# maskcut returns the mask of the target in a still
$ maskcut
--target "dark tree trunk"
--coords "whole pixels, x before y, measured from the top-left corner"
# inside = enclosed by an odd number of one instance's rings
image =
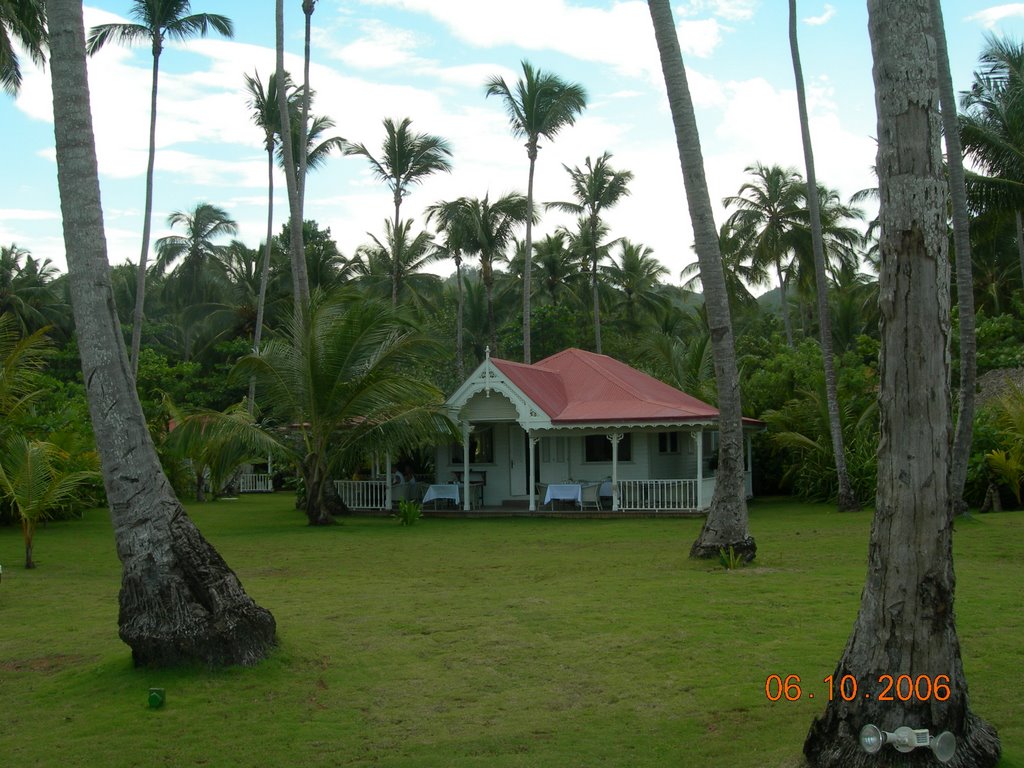
[[[162,471],[147,430],[121,336],[112,292],[102,217],[85,60],[82,4],[74,0],[49,0],[48,9],[51,40],[51,70],[58,177],[72,300],[86,391],[123,574],[120,594],[119,635],[131,647],[135,664],[163,666],[191,663],[214,665],[252,664],[265,657],[276,643],[274,619],[270,613],[253,602],[219,554],[205,541],[175,497]]]
[[[745,486],[742,416],[737,365],[718,235],[706,181],[696,120],[669,0],[648,0],[670,105],[699,264],[712,347],[720,413],[718,470],[714,495],[699,537],[691,547],[690,556],[697,558],[717,558],[721,550],[731,548],[747,561],[752,560],[756,553],[756,543],[749,533]]]
[[[306,460],[303,466],[303,477],[305,489],[304,510],[310,526],[332,525],[334,521],[331,514],[331,505],[328,498],[330,491],[330,479],[321,457],[311,454]]]
[[[23,537],[25,550],[25,569],[32,569],[36,567],[33,559],[33,546],[35,523],[31,521],[23,519],[22,524]]]
[[[950,486],[953,515],[967,513],[967,504],[963,497],[973,434],[973,423],[975,408],[976,360],[975,311],[974,304],[972,262],[963,158],[955,99],[949,65],[943,19],[939,0],[933,0],[932,6],[935,28],[941,107],[953,217],[954,240],[955,244],[957,297],[959,312],[960,373],[958,414],[953,447]]]
[[[457,311],[456,356],[456,368],[457,380],[464,381],[464,330],[463,326],[464,322],[464,290],[461,268],[461,255],[457,253],[455,257],[457,288]]]
[[[602,355],[602,344],[598,276],[598,255],[597,242],[597,224],[596,217],[592,217],[590,224],[591,235],[590,239],[591,253],[591,280],[595,342],[595,352]]]
[[[535,164],[537,156],[537,144],[534,138],[527,145],[529,161],[529,170],[527,196],[527,213],[524,248],[523,281],[523,349],[524,363],[531,364],[531,340],[532,288],[531,284],[532,264],[532,228]]]
[[[904,756],[888,745],[872,756],[860,749],[857,736],[866,723],[890,732],[903,725],[954,734],[958,743],[949,767],[984,768],[996,765],[1001,747],[994,729],[971,712],[955,622],[949,479],[951,430],[948,341],[950,325],[946,214],[947,191],[941,155],[936,61],[930,0],[868,0],[878,117],[878,167],[881,223],[879,284],[881,317],[879,466],[875,514],[870,537],[867,574],[860,610],[833,679],[851,675],[865,694],[847,702],[837,696],[811,726],[803,753],[815,768],[845,768],[935,765],[933,754],[922,748]],[[880,701],[880,676],[949,677],[949,698]]]
[[[828,289],[819,199],[802,70],[800,59],[797,32],[797,15],[796,0],[789,0],[789,35],[794,72],[806,172],[808,206],[811,226],[820,339],[823,359],[828,417],[838,483],[837,508],[841,511],[857,511],[860,506],[854,494],[847,469],[838,396],[828,298]]]

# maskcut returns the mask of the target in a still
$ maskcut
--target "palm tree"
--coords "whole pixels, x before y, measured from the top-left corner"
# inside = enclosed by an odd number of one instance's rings
[[[526,140],[526,149],[529,161],[529,172],[526,198],[529,215],[526,221],[523,280],[523,346],[525,363],[531,363],[530,326],[532,240],[532,224],[534,216],[534,172],[541,136],[551,142],[562,128],[573,125],[577,117],[586,106],[586,93],[581,85],[565,82],[556,75],[534,68],[528,61],[522,60],[523,76],[511,88],[501,76],[490,77],[485,86],[487,97],[499,96],[507,114],[513,136]]]
[[[304,180],[299,180],[293,145],[292,131],[279,131],[285,173],[289,206],[290,239],[288,250],[292,274],[293,312],[300,318],[309,304],[310,292],[303,242],[303,190]],[[276,0],[275,9],[276,74],[279,82],[284,83],[287,76],[284,66],[284,21],[283,0]],[[277,102],[279,114],[279,125],[290,124],[292,111],[284,87],[277,90]],[[303,96],[304,100],[309,95],[307,91]],[[300,132],[305,131],[305,122]]]
[[[38,521],[46,518],[51,513],[73,499],[80,486],[98,475],[92,471],[69,471],[60,466],[67,455],[55,445],[44,441],[31,440],[19,433],[5,442],[0,442],[0,498],[6,498],[13,506],[21,523],[25,552],[25,569],[35,568],[33,557],[34,535]]]
[[[396,124],[392,119],[388,118],[383,121],[386,136],[381,146],[381,154],[378,160],[364,144],[351,144],[346,147],[345,155],[364,156],[369,162],[373,175],[386,184],[392,193],[394,207],[393,232],[401,228],[400,210],[403,199],[410,193],[413,186],[422,183],[426,177],[438,172],[450,172],[452,167],[450,160],[452,153],[448,141],[438,136],[411,131],[411,118],[405,118]],[[399,277],[397,270],[400,264],[395,260],[392,289],[392,304],[397,306]]]
[[[617,260],[613,257],[611,264],[604,267],[603,272],[608,283],[621,293],[620,304],[623,310],[627,329],[634,333],[638,333],[642,327],[639,317],[639,313],[652,314],[665,307],[668,300],[660,290],[660,279],[668,274],[668,270],[654,257],[652,249],[640,243],[634,243],[626,239],[619,240],[620,252]]]
[[[200,533],[173,494],[150,439],[116,317],[107,257],[88,89],[81,1],[47,0],[47,10],[52,27],[50,72],[53,93],[56,158],[71,292],[83,377],[122,569],[118,634],[132,649],[134,661],[141,665],[252,665],[266,656],[277,642],[274,616],[251,600],[230,568]]]
[[[90,32],[87,47],[88,54],[93,55],[110,42],[126,45],[133,45],[144,41],[150,43],[153,57],[150,112],[149,143],[143,229],[138,272],[130,358],[133,374],[137,372],[145,296],[145,284],[149,247],[153,200],[153,177],[155,165],[157,102],[160,57],[166,40],[184,41],[197,36],[205,37],[211,29],[226,37],[233,37],[233,24],[227,17],[216,14],[190,14],[190,0],[133,0],[129,14],[137,23],[97,25]]]
[[[342,136],[324,137],[324,133],[336,127],[334,120],[328,116],[316,115],[309,119],[306,125],[306,135],[305,142],[300,141],[301,121],[297,106],[293,104],[294,110],[291,123],[292,139],[292,150],[296,163],[304,163],[306,167],[303,173],[307,175],[309,170],[316,170],[323,167],[333,151],[344,151],[346,143]],[[284,168],[283,148],[279,143],[276,152],[279,165]],[[301,146],[306,146],[306,153],[301,152]]]
[[[43,0],[6,0],[0,3],[0,87],[13,97],[18,95],[22,79],[19,59],[15,51],[14,40],[25,48],[33,62],[40,65],[45,64],[45,49],[47,38],[45,6]]]
[[[800,228],[805,194],[797,170],[776,165],[768,167],[758,163],[746,168],[745,172],[753,175],[755,180],[746,182],[741,186],[737,195],[725,198],[724,205],[736,209],[727,221],[730,227],[738,232],[744,240],[753,263],[763,269],[774,266],[779,284],[782,316],[788,345],[793,347],[793,333],[787,305],[787,259],[793,251],[792,233]]]
[[[455,276],[457,299],[456,334],[456,373],[459,381],[464,380],[464,284],[462,270],[463,256],[466,250],[470,234],[470,222],[467,215],[468,207],[460,200],[439,202],[426,208],[426,220],[428,224],[435,220],[438,232],[445,239],[439,254],[441,258],[449,257],[453,259],[456,269]]]
[[[265,88],[257,71],[252,76],[245,74],[246,89],[249,96],[248,104],[253,122],[264,132],[264,147],[267,153],[268,198],[267,209],[267,224],[263,258],[260,274],[259,289],[253,338],[253,350],[258,349],[262,337],[273,237],[274,156],[279,141],[281,125],[277,99],[278,78],[275,72],[270,75]],[[287,74],[282,86],[291,94],[285,98],[294,100],[294,88]],[[250,386],[248,401],[250,414],[254,406],[254,382]]]
[[[0,247],[0,313],[8,313],[16,322],[23,334],[59,321],[67,307],[57,295],[52,286],[58,272],[49,260],[38,261],[31,256],[30,252],[13,244]]]
[[[804,83],[798,45],[796,0],[789,0],[789,38],[794,72],[807,182],[805,197],[808,203],[818,314],[819,333],[824,365],[824,376],[829,425],[838,484],[837,506],[840,511],[858,511],[860,507],[851,485],[844,447],[833,350],[828,297],[828,286],[821,211],[821,200],[818,191],[809,124]]]
[[[480,261],[481,279],[485,288],[486,297],[488,338],[492,351],[497,351],[497,341],[494,317],[494,279],[493,266],[495,259],[501,258],[513,241],[515,229],[521,224],[530,221],[527,198],[517,193],[509,193],[491,203],[487,194],[482,200],[475,198],[460,198],[459,205],[463,207],[467,229],[466,252],[477,255]]]
[[[558,230],[553,234],[547,235],[534,245],[534,258],[538,276],[533,297],[553,306],[560,306],[567,302],[575,306],[586,304],[580,299],[586,287],[585,275],[588,270],[585,262],[581,260],[572,245],[572,234],[563,230]]]
[[[690,557],[718,557],[720,550],[731,548],[747,561],[756,555],[756,543],[749,533],[745,490],[742,419],[738,374],[726,286],[722,267],[718,236],[705,177],[695,116],[669,0],[648,0],[673,120],[704,291],[705,304],[712,343],[719,404],[719,461],[714,495],[700,535],[691,548]]]
[[[294,439],[280,442],[280,450],[292,458],[304,479],[306,516],[310,525],[331,524],[329,497],[332,472],[375,451],[391,450],[394,455],[430,441],[450,442],[459,440],[458,430],[443,413],[443,394],[420,377],[409,374],[437,351],[433,341],[401,319],[401,314],[389,305],[346,292],[329,296],[317,292],[311,302],[307,331],[292,319],[283,338],[270,340],[261,350],[238,361],[234,375],[257,378],[264,395],[267,415],[279,424],[289,425]]]
[[[769,283],[768,273],[764,266],[747,258],[742,236],[737,232],[733,223],[727,219],[719,229],[719,247],[731,314],[735,315],[743,311],[757,309],[757,300],[747,286],[759,287]],[[700,261],[690,263],[681,270],[680,275],[684,289],[694,291],[701,290]]]
[[[611,153],[605,152],[592,163],[590,156],[585,159],[585,168],[563,166],[570,176],[575,202],[557,202],[545,204],[547,209],[553,208],[576,215],[584,222],[589,235],[588,242],[590,250],[587,254],[591,275],[595,344],[595,352],[602,353],[598,274],[599,270],[598,236],[602,213],[629,194],[628,185],[634,175],[629,171],[616,171],[610,166]]]
[[[385,220],[385,236],[383,242],[374,235],[367,232],[373,243],[359,247],[357,251],[358,264],[355,268],[356,282],[368,288],[376,295],[382,288],[385,296],[393,290],[396,275],[399,299],[423,308],[427,293],[436,293],[440,286],[438,276],[422,273],[423,268],[440,257],[428,231],[413,233],[413,219],[407,219],[394,231],[391,220]]]
[[[1014,212],[1017,229],[1017,246],[1021,272],[1024,277],[1024,97],[1024,45],[1007,39],[987,36],[985,48],[980,55],[981,72],[976,72],[971,89],[962,96],[963,113],[960,117],[960,133],[964,154],[980,172],[967,175],[967,185],[974,209],[1000,209]]]
[[[956,738],[953,764],[990,768],[999,762],[1000,745],[995,729],[971,711],[956,625],[953,534],[948,477],[952,427],[949,387],[949,290],[946,187],[940,145],[939,91],[931,0],[873,0],[868,5],[878,124],[878,172],[881,209],[881,332],[877,495],[868,548],[868,569],[857,618],[833,674],[836,680],[848,675],[862,684],[877,679],[879,662],[895,670],[942,670],[946,695],[928,703],[926,721],[932,735],[948,731]],[[892,750],[868,755],[858,743],[858,735],[868,722],[888,732],[914,719],[918,703],[888,703],[875,696],[855,696],[853,701],[831,700],[809,730],[802,751],[813,768],[860,768],[906,764],[907,758]]]
[[[941,109],[945,142],[954,235],[956,280],[959,317],[960,376],[957,420],[951,460],[950,483],[954,515],[967,513],[964,491],[972,441],[975,404],[975,386],[977,373],[973,279],[970,238],[970,218],[967,203],[965,177],[956,102],[953,90],[941,4],[938,0],[933,0],[932,11],[936,43]]]
[[[225,247],[214,243],[217,238],[238,234],[238,225],[223,208],[201,201],[191,211],[174,211],[167,217],[169,227],[179,226],[185,230],[185,235],[169,235],[156,241],[157,257],[152,269],[160,275],[176,262],[180,261],[171,275],[175,282],[175,286],[184,305],[192,305],[211,299],[207,281],[211,271],[223,271],[221,258]]]

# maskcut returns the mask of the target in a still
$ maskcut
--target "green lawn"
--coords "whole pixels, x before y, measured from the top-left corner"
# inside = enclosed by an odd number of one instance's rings
[[[97,510],[80,522],[52,523],[36,535],[37,570],[23,571],[20,531],[0,528],[0,766],[245,766],[534,767],[795,766],[810,720],[823,709],[824,677],[832,672],[854,619],[864,575],[870,513],[840,515],[820,506],[764,501],[751,506],[751,527],[761,549],[756,566],[732,573],[685,557],[701,523],[696,520],[569,521],[565,520],[430,520],[406,529],[386,519],[350,519],[331,529],[308,529],[285,495],[194,505],[193,516],[254,596],[278,621],[281,648],[260,667],[219,672],[135,670],[116,632],[119,569],[107,514]],[[974,710],[998,726],[1003,741],[1004,767],[1024,768],[1024,653],[1021,587],[1024,513],[1001,513],[957,524],[958,623]],[[769,703],[763,690],[769,674],[802,676],[805,699]],[[165,687],[168,701],[161,711],[146,708],[150,686]]]

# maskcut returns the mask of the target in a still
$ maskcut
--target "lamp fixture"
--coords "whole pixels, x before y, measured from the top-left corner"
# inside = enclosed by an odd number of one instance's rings
[[[933,738],[927,729],[913,729],[907,726],[900,726],[893,732],[886,732],[872,724],[867,724],[860,730],[859,739],[862,749],[869,754],[874,754],[880,751],[885,744],[891,744],[898,752],[907,753],[918,747],[929,747],[940,762],[945,763],[952,759],[956,746],[956,737],[946,730]]]

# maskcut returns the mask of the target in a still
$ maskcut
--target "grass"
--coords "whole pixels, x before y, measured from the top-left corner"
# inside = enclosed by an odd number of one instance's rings
[[[797,766],[807,727],[824,706],[824,677],[832,673],[858,608],[871,515],[833,513],[823,506],[761,501],[751,506],[751,527],[761,549],[755,566],[728,572],[715,563],[691,563],[685,555],[701,524],[695,520],[570,521],[564,520],[431,520],[402,528],[394,520],[357,518],[330,529],[309,529],[284,495],[191,506],[196,522],[237,572],[250,594],[278,619],[280,647],[272,658],[254,669],[153,671],[134,669],[116,631],[119,572],[109,520],[99,509],[78,522],[53,523],[36,534],[37,570],[23,571],[20,531],[0,528],[0,719],[0,764],[6,766],[243,766],[532,767]],[[958,623],[973,709],[998,727],[1003,741],[1003,768],[1024,768],[1024,696],[1020,584],[1024,513],[1002,513],[957,524]],[[769,674],[800,674],[806,695],[798,702],[768,702],[764,682]],[[167,689],[164,709],[147,709],[147,691],[153,686]]]

